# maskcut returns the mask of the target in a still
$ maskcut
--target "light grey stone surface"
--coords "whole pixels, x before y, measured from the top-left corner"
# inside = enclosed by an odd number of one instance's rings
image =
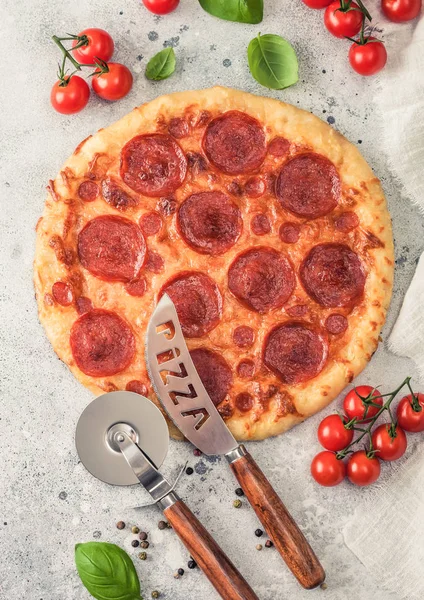
[[[83,138],[124,115],[136,105],[167,92],[221,84],[283,99],[327,119],[354,143],[361,143],[361,150],[383,182],[394,221],[397,263],[395,292],[384,337],[390,329],[423,246],[423,221],[388,173],[379,134],[379,122],[372,105],[373,81],[360,78],[350,71],[347,61],[348,44],[327,36],[319,12],[309,10],[298,0],[267,0],[265,21],[258,27],[220,21],[204,13],[195,0],[182,0],[179,10],[162,19],[148,13],[137,0],[26,0],[2,0],[0,26],[1,83],[0,87],[1,303],[0,363],[1,373],[0,444],[1,461],[0,482],[0,599],[73,600],[89,598],[74,570],[73,549],[75,542],[97,539],[118,543],[136,556],[130,545],[132,535],[115,529],[115,522],[121,519],[150,531],[151,543],[147,562],[135,560],[146,598],[157,588],[167,600],[214,599],[218,597],[199,570],[189,571],[178,581],[173,578],[174,569],[186,566],[188,555],[171,531],[159,531],[156,526],[161,514],[153,507],[136,512],[127,507],[146,501],[146,494],[136,488],[112,488],[92,478],[79,463],[74,446],[74,431],[78,417],[91,398],[54,353],[38,321],[32,281],[35,224],[43,209],[46,182],[57,173],[62,163]],[[315,437],[320,414],[281,437],[248,446],[302,527],[327,570],[327,591],[306,592],[300,589],[274,550],[255,551],[257,519],[245,502],[239,511],[231,508],[236,485],[224,461],[193,457],[191,446],[172,442],[163,472],[170,476],[186,461],[195,468],[195,475],[183,477],[179,490],[252,585],[261,600],[322,597],[328,600],[397,600],[379,587],[343,542],[342,529],[367,491],[345,484],[333,489],[318,488],[309,477],[309,462],[319,448]],[[136,77],[131,95],[114,105],[94,98],[80,115],[69,117],[58,115],[49,107],[49,92],[55,76],[58,54],[49,36],[79,31],[88,26],[104,27],[116,40],[116,60],[128,64]],[[246,45],[258,31],[282,34],[293,43],[300,61],[300,83],[286,91],[274,92],[260,87],[249,75],[246,59]],[[393,387],[407,374],[416,375],[409,361],[393,357],[382,346],[358,381]],[[178,64],[174,77],[154,84],[142,75],[148,58],[169,43],[175,46]],[[390,477],[391,465],[383,466],[383,478]],[[324,412],[335,410],[336,402]]]

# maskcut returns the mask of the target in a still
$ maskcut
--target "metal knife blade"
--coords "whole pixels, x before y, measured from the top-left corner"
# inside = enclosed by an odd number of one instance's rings
[[[183,335],[175,306],[170,297],[165,293],[156,306],[148,325],[146,337],[146,366],[154,389],[162,405],[174,423],[191,442],[205,454],[209,455],[226,454],[237,448],[238,444],[220,416],[202,382],[192,360]]]

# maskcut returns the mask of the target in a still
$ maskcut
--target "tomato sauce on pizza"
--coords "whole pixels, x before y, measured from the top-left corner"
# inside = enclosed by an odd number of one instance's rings
[[[45,212],[37,227],[35,282],[40,318],[56,351],[82,383],[97,393],[119,389],[135,391],[155,400],[144,362],[144,333],[153,308],[164,292],[174,301],[195,366],[210,396],[238,439],[259,439],[282,432],[326,405],[360,372],[375,351],[392,290],[393,252],[390,221],[380,184],[357,150],[326,124],[310,114],[280,102],[222,88],[165,96],[141,107],[117,123],[82,142],[54,180],[50,182]]]

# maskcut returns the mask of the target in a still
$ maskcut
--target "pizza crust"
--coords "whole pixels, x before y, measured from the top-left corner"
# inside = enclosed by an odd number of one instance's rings
[[[83,141],[65,163],[56,179],[51,182],[43,216],[38,223],[34,271],[34,279],[40,319],[57,354],[69,367],[77,379],[96,395],[116,389],[124,389],[127,382],[134,379],[149,382],[144,359],[144,339],[147,322],[157,300],[157,295],[164,282],[183,270],[205,271],[215,280],[224,296],[224,309],[220,325],[203,338],[186,340],[190,349],[205,346],[223,355],[231,366],[242,358],[254,359],[259,372],[250,380],[234,379],[229,401],[239,393],[247,391],[256,398],[254,409],[244,414],[234,409],[228,417],[222,412],[231,431],[238,440],[257,440],[279,434],[325,407],[362,371],[376,349],[392,291],[394,262],[391,223],[380,183],[357,149],[341,135],[321,120],[307,112],[273,99],[260,97],[231,89],[216,87],[208,90],[182,92],[160,97],[135,109],[124,118]],[[121,285],[104,282],[82,269],[74,270],[75,256],[63,259],[61,243],[52,244],[52,238],[62,240],[65,248],[76,248],[77,234],[88,220],[96,216],[122,214],[99,197],[93,202],[82,202],[77,195],[78,184],[87,178],[100,179],[106,176],[119,179],[119,156],[121,148],[134,136],[155,131],[173,118],[187,115],[195,121],[207,110],[213,116],[229,110],[243,111],[265,124],[267,142],[277,135],[286,138],[296,147],[308,149],[326,157],[337,167],[342,183],[342,205],[358,214],[360,225],[354,232],[340,236],[357,252],[364,264],[367,274],[363,300],[350,313],[348,330],[334,346],[330,358],[318,376],[302,384],[280,386],[279,391],[265,402],[260,400],[262,386],[276,379],[262,364],[262,347],[266,334],[275,323],[290,320],[282,311],[260,315],[240,305],[227,289],[226,276],[228,266],[240,252],[253,246],[271,245],[289,255],[295,265],[312,245],[333,240],[335,234],[326,217],[304,223],[303,228],[306,232],[296,245],[285,245],[278,239],[278,227],[282,220],[278,202],[266,204],[264,198],[244,202],[241,208],[244,226],[239,242],[222,256],[212,257],[199,254],[185,245],[178,235],[174,215],[167,220],[166,232],[148,238],[149,250],[158,252],[165,261],[166,273],[147,273],[148,290],[142,298],[131,297]],[[131,324],[136,340],[136,358],[125,372],[106,378],[90,378],[76,367],[70,348],[69,333],[78,315],[74,306],[64,307],[49,302],[52,286],[56,281],[69,281],[70,276],[73,286],[92,301],[95,307],[115,311]],[[225,189],[221,180],[231,181],[227,176],[213,182],[208,171],[204,176],[183,184],[175,194],[178,203],[191,193],[207,189]],[[234,327],[248,324],[257,331],[254,346],[246,351],[234,346],[231,335]],[[273,233],[260,237],[252,234],[248,225],[252,216],[266,206]],[[141,196],[139,207],[122,215],[137,222],[143,212],[156,209],[158,199]],[[191,136],[178,141],[185,151],[199,152],[199,139]],[[301,299],[306,295],[298,281],[294,296]],[[318,309],[320,324],[331,311]],[[170,434],[181,437],[173,426]],[[152,391],[148,396],[158,404]]]

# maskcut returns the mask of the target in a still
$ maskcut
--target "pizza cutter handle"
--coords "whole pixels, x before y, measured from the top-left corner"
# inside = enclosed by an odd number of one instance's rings
[[[224,600],[258,600],[257,596],[223,551],[204,527],[183,501],[174,493],[172,493],[173,499],[169,503],[169,497],[159,502],[168,521],[189,552],[192,557]],[[170,505],[165,507],[166,503]]]
[[[289,568],[304,588],[309,589],[315,588],[325,580],[325,573],[323,568],[310,545],[268,480],[244,446],[239,446],[241,451],[234,461],[227,455],[230,466],[247,498],[269,536]]]

